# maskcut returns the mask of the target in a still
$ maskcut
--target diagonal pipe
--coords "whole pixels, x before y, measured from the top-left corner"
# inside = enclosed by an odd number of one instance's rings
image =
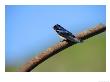
[[[53,46],[49,48],[45,51],[44,51],[37,55],[33,58],[27,62],[27,63],[20,67],[21,68],[17,71],[22,72],[28,72],[35,68],[36,67],[41,63],[49,58],[54,55],[67,48],[71,46],[77,44],[75,43],[74,43],[66,41],[61,41],[63,42],[60,42]],[[105,26],[101,24],[97,25],[95,27],[85,31],[79,33],[79,35],[78,33],[76,37],[82,40],[82,41],[87,39],[91,37],[101,33],[105,31],[106,30],[106,26]]]

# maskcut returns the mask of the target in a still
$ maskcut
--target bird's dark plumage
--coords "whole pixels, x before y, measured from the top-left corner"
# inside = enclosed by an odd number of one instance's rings
[[[58,24],[56,24],[53,28],[58,34],[59,35],[65,39],[70,41],[73,42],[80,42],[80,40],[74,36],[71,32],[68,31]]]

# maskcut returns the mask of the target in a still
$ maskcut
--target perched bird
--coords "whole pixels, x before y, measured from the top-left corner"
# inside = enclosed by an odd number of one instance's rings
[[[53,28],[63,40],[66,40],[77,43],[81,42],[81,40],[76,37],[70,32],[68,31],[58,24],[56,24]]]

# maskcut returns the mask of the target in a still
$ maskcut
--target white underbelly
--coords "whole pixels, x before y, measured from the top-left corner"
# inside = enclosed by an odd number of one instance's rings
[[[65,39],[65,40],[67,39],[63,37],[59,35],[58,35],[61,39]]]

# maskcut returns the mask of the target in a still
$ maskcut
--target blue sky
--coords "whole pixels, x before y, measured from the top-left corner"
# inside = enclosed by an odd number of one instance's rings
[[[18,5],[19,6],[13,5],[6,5],[5,9],[5,27],[6,25],[5,32],[5,43],[6,51],[5,49],[6,57],[6,65],[15,65],[16,63],[20,64],[25,61],[30,57],[34,56],[40,52],[44,50],[58,42],[61,41],[61,40],[55,32],[52,27],[56,24],[59,24],[70,31],[74,34],[76,34],[81,31],[83,31],[89,27],[93,26],[100,23],[105,24],[106,22],[106,6],[102,5],[91,5],[83,6],[79,5],[73,6],[72,5],[66,6],[67,5],[63,6],[58,5],[56,6],[36,5],[31,6],[27,5],[28,6]]]

